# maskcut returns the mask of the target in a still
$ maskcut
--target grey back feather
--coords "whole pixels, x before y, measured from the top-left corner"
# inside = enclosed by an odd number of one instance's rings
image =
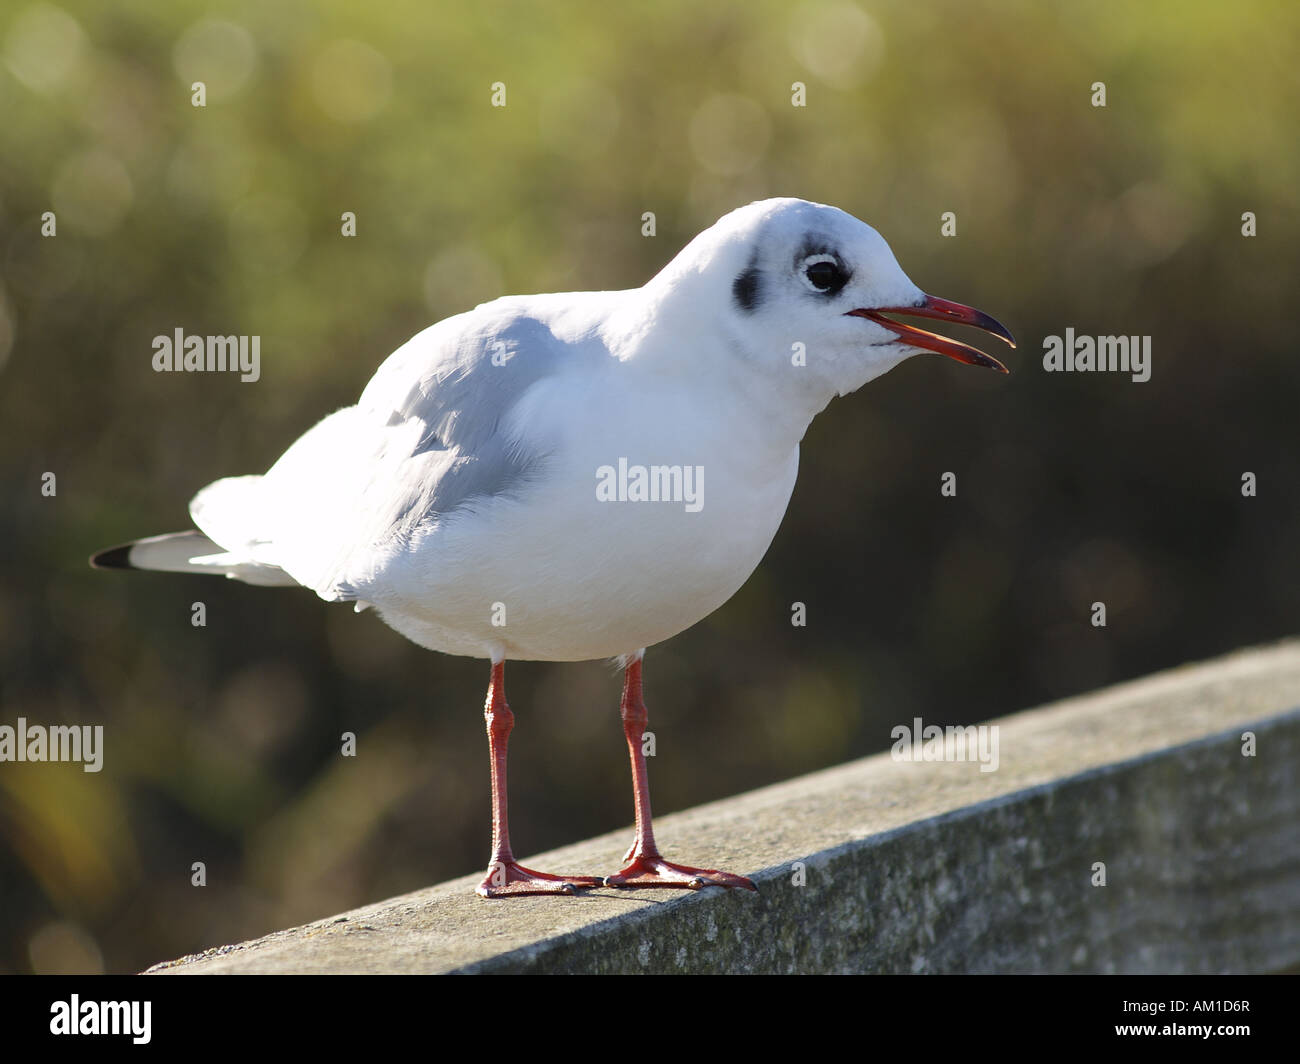
[[[612,356],[598,334],[602,301],[594,298],[583,321],[566,320],[557,337],[549,296],[503,298],[429,327],[389,356],[366,387],[357,405],[335,412],[295,442],[264,477],[230,478],[207,487],[190,507],[198,526],[224,547],[260,564],[278,566],[328,600],[364,598],[366,589],[419,530],[433,530],[450,516],[519,494],[540,475],[552,448],[545,431],[530,425],[509,432],[508,418],[531,388],[551,376],[598,367]]]
[[[431,372],[420,376],[388,414],[387,424],[392,426],[415,419],[424,427],[410,458],[441,452],[451,460],[437,479],[416,486],[396,521],[407,528],[445,516],[478,500],[516,494],[537,472],[546,455],[527,446],[531,441],[509,438],[501,422],[534,384],[566,367],[577,349],[558,340],[550,328],[535,317],[519,316],[500,327],[462,337],[452,358],[431,367]]]
[[[510,435],[502,424],[529,390],[544,378],[597,364],[609,358],[608,350],[594,334],[573,342],[558,339],[550,325],[530,313],[500,314],[514,298],[483,306],[464,318],[482,315],[483,321],[444,340],[436,356],[430,360],[428,351],[398,349],[378,372],[361,397],[359,407],[383,418],[389,427],[419,423],[418,438],[401,467],[403,503],[393,517],[396,532],[407,532],[483,500],[515,495],[538,474],[548,455],[544,441],[534,437]]]

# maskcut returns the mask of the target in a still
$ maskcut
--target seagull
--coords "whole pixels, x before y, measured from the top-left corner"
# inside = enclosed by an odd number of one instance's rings
[[[251,584],[305,586],[325,600],[374,609],[390,627],[425,648],[491,662],[485,716],[491,766],[492,852],[479,894],[488,897],[576,892],[589,887],[755,888],[745,875],[667,862],[654,840],[643,738],[648,718],[641,685],[644,650],[682,632],[726,603],[753,573],[777,532],[795,484],[801,440],[816,413],[916,354],[928,352],[1006,373],[1005,365],[974,347],[895,319],[906,316],[973,326],[1016,346],[1007,329],[980,310],[925,294],[907,277],[879,232],[840,209],[795,198],[775,198],[741,206],[702,232],[641,288],[619,291],[505,296],[436,323],[410,339],[383,362],[355,404],[331,414],[291,445],[266,474],[223,478],[200,490],[188,506],[194,529],[130,542],[92,556],[92,566],[222,575]],[[631,764],[636,827],[621,870],[609,876],[560,875],[526,869],[514,857],[508,826],[506,770],[508,738],[515,722],[503,686],[505,660],[615,660],[624,672],[620,711]]]

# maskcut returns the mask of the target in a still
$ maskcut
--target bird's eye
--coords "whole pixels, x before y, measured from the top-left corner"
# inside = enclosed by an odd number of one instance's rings
[[[809,283],[817,290],[824,293],[834,293],[839,291],[847,281],[847,277],[837,262],[829,256],[819,256],[805,266],[804,274]]]

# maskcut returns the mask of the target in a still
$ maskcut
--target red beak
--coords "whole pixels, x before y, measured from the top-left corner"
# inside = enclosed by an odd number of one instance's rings
[[[915,306],[865,308],[848,311],[849,315],[867,318],[896,333],[902,342],[939,353],[965,364],[982,366],[1007,373],[1007,369],[1003,363],[970,345],[909,325],[895,321],[883,315],[892,314],[946,320],[967,324],[996,336],[1014,348],[1016,343],[1009,331],[991,316],[966,305],[927,295],[923,304]]]

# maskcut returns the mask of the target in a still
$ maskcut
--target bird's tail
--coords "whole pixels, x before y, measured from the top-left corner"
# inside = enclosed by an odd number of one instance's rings
[[[250,561],[230,553],[199,531],[191,530],[141,539],[96,553],[90,560],[92,567],[104,569],[132,569],[217,575],[222,575],[252,584],[279,586],[296,586],[298,582],[278,567]]]

